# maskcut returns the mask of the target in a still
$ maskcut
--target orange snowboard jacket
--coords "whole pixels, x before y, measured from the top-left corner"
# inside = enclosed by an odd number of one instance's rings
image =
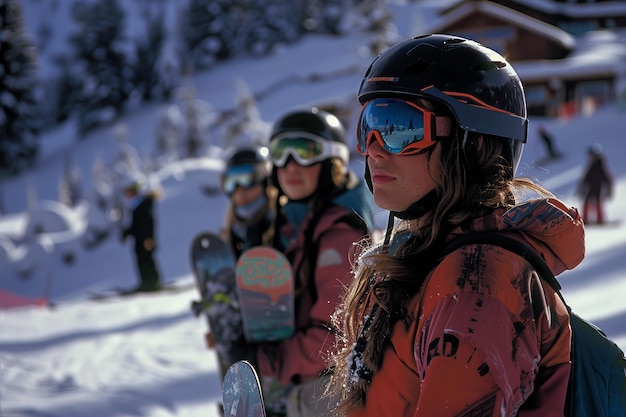
[[[432,270],[419,293],[413,297],[408,306],[409,321],[395,324],[379,371],[375,373],[367,393],[365,407],[354,412],[350,417],[538,416],[563,416],[570,369],[570,348],[571,332],[567,310],[553,289],[539,278],[531,265],[521,257],[497,246],[472,243],[449,254]],[[507,211],[497,210],[491,215],[474,221],[468,230],[455,230],[452,236],[473,231],[499,231],[520,239],[535,249],[545,260],[555,275],[579,265],[584,256],[584,228],[578,212],[555,199],[537,199],[517,206]]]

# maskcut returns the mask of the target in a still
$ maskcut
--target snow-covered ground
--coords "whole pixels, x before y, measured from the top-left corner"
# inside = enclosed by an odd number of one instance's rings
[[[9,417],[134,416],[216,416],[221,391],[214,353],[204,347],[205,320],[194,318],[189,307],[196,295],[187,254],[192,236],[202,230],[217,231],[221,227],[227,200],[220,194],[208,195],[202,189],[216,186],[222,161],[209,157],[168,164],[153,174],[163,192],[158,204],[158,261],[165,280],[181,287],[180,291],[97,301],[88,299],[90,293],[114,287],[130,287],[136,283],[130,246],[121,244],[115,234],[94,248],[69,247],[76,257],[71,265],[65,262],[62,239],[37,241],[31,275],[19,275],[2,256],[8,254],[0,249],[0,289],[32,299],[47,298],[54,306],[0,309],[0,415]],[[626,214],[625,115],[615,106],[607,106],[590,115],[567,120],[533,119],[519,174],[535,177],[570,205],[582,205],[573,192],[585,165],[587,148],[595,141],[602,144],[615,180],[614,198],[606,205],[607,217],[616,222],[610,226],[587,227],[587,255],[581,266],[558,277],[572,308],[597,324],[626,349]],[[261,118],[268,123],[294,106],[351,102],[370,58],[363,52],[364,35],[356,34],[342,38],[312,36],[266,59],[231,61],[193,79],[196,95],[218,110],[235,108],[237,79],[243,79],[254,93],[264,93],[257,104]],[[82,173],[85,190],[90,187],[92,163],[95,157],[111,160],[118,148],[113,129],[103,129],[68,147],[54,144],[65,143],[73,131],[69,124],[43,139],[47,150],[37,170],[2,184],[4,214],[0,219],[0,235],[14,256],[21,256],[19,238],[28,227],[29,190],[35,189],[38,201],[54,200],[67,155]],[[124,118],[130,143],[144,155],[152,152],[155,125],[161,106],[146,106]],[[555,135],[556,147],[565,154],[562,159],[541,165],[537,163],[545,154],[536,130],[540,123]],[[405,13],[398,25],[401,34],[413,33],[411,26],[417,20]],[[361,158],[354,156],[352,166],[359,175],[364,170]],[[87,229],[74,219],[71,228],[76,237]],[[83,205],[64,218],[84,219]],[[329,79],[312,75],[337,74]]]

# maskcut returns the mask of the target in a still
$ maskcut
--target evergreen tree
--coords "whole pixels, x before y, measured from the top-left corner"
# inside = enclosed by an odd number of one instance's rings
[[[303,9],[300,0],[286,2],[282,0],[237,0],[243,10],[239,33],[237,37],[242,46],[244,51],[254,56],[264,56],[271,52],[278,44],[291,44],[302,36]]]
[[[26,31],[23,19],[21,6],[17,0],[0,0],[0,177],[16,174],[22,170],[32,165],[38,153],[38,142],[37,135],[40,129],[37,114],[37,102],[35,97],[34,88],[36,84],[36,51]]]
[[[74,115],[78,115],[82,102],[83,77],[73,64],[73,60],[66,56],[59,56],[54,63],[59,69],[59,76],[50,81],[49,89],[49,93],[46,97],[45,111],[53,122],[57,124],[65,121]]]
[[[155,18],[149,18],[148,27],[148,31],[146,39],[141,39],[136,41],[136,63],[134,66],[134,77],[133,81],[134,87],[139,90],[144,101],[150,101],[159,100],[167,97],[173,87],[170,83],[171,80],[164,79],[159,71],[158,63],[165,39],[165,34],[163,24],[163,14]]]
[[[270,129],[269,124],[263,121],[256,105],[256,101],[247,84],[242,80],[237,80],[237,106],[234,112],[229,115],[229,120],[225,125],[222,137],[222,147],[225,149],[232,146],[251,145],[262,146],[266,144]]]
[[[364,0],[359,3],[357,8],[358,12],[366,20],[365,30],[374,33],[368,45],[372,55],[376,56],[396,42],[398,37],[398,32],[393,20],[393,16],[390,11],[386,0]]]
[[[186,46],[186,57],[187,63],[196,69],[201,70],[211,67],[216,61],[228,59],[233,55],[232,42],[236,35],[238,23],[235,18],[232,0],[190,0],[183,26],[183,39]]]
[[[76,206],[82,198],[81,183],[81,178],[79,170],[74,165],[70,156],[66,156],[63,175],[59,181],[58,192],[58,201],[70,207]]]
[[[92,166],[92,185],[91,190],[88,196],[88,211],[87,215],[88,223],[83,242],[85,249],[93,249],[106,238],[111,234],[113,222],[112,213],[114,199],[113,194],[114,186],[105,163],[101,157],[96,157]]]
[[[139,153],[137,149],[129,143],[128,138],[129,134],[126,125],[120,123],[113,128],[113,133],[117,140],[118,144],[118,151],[114,158],[112,166],[116,181],[120,181],[130,173],[143,171],[143,164]]]
[[[304,19],[303,26],[306,31],[311,32],[322,33],[339,34],[343,32],[343,18],[351,7],[350,0],[308,0],[304,8]]]
[[[183,101],[183,114],[185,126],[183,137],[181,141],[182,148],[181,153],[189,157],[200,157],[207,145],[207,141],[208,129],[215,120],[216,116],[212,109],[210,103],[196,98],[195,91],[191,88],[186,88],[181,92]]]
[[[124,37],[125,17],[123,11],[116,0],[99,0],[89,4],[83,4],[74,16],[80,26],[80,30],[71,40],[75,48],[76,59],[79,70],[78,76],[84,79],[81,94],[81,106],[79,110],[79,130],[82,134],[103,123],[110,122],[120,115],[132,89],[133,70],[128,66],[128,60],[124,52],[126,45]]]
[[[164,163],[173,161],[178,159],[177,149],[182,137],[185,122],[179,105],[175,103],[172,95],[170,99],[165,105],[158,117],[155,132],[155,157],[157,165],[161,166]]]

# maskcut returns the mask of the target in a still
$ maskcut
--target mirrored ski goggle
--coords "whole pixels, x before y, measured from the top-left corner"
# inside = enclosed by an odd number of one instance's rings
[[[357,151],[362,155],[366,155],[368,147],[374,139],[389,153],[406,155],[415,154],[435,144],[436,137],[444,137],[450,135],[451,123],[448,117],[440,117],[414,103],[399,99],[385,98],[378,98],[365,103],[362,108],[357,129]]]
[[[259,184],[264,180],[257,173],[254,165],[238,165],[227,170],[221,177],[221,185],[223,192],[229,196],[233,194],[238,186],[239,187],[246,189],[253,187],[255,185]]]
[[[315,135],[305,132],[285,132],[273,138],[269,145],[269,155],[275,166],[280,167],[285,167],[290,156],[301,166],[308,166],[332,157],[340,157],[346,164],[349,159],[349,152],[346,145],[338,142],[333,142],[324,140]]]

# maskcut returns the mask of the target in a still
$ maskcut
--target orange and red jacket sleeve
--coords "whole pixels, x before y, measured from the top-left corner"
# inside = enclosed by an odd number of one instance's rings
[[[451,416],[472,415],[497,416],[503,415],[546,416],[562,416],[570,368],[569,355],[570,330],[566,310],[552,289],[542,284],[525,262],[488,262],[497,266],[497,270],[483,270],[475,276],[464,276],[462,264],[452,268],[444,262],[431,280],[423,306],[424,320],[415,342],[415,358],[421,386],[414,417],[441,415]],[[483,248],[485,259],[514,255],[493,247]],[[446,288],[451,279],[436,275],[449,273],[458,270],[459,279],[453,280],[455,288]],[[462,258],[450,257],[451,262]],[[518,283],[526,287],[516,288]],[[510,281],[501,278],[511,277]]]

